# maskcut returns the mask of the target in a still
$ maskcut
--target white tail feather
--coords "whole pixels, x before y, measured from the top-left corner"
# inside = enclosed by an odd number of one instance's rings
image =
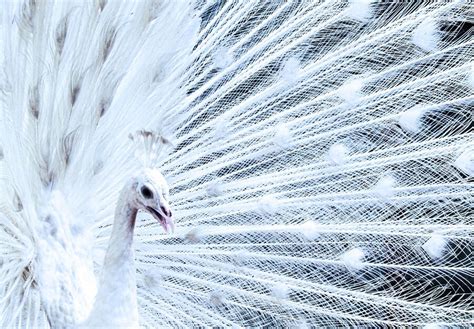
[[[166,235],[148,215],[138,215],[135,243],[140,324],[147,328],[205,326],[248,327],[467,326],[473,317],[469,310],[473,221],[474,136],[472,130],[473,80],[472,4],[459,2],[409,3],[286,1],[269,3],[222,1],[126,1],[48,2],[26,1],[1,3],[0,64],[0,327],[70,327],[87,317],[95,294],[92,275],[100,270],[111,231],[114,209],[122,184],[145,165],[158,165],[171,188],[170,199],[177,225],[175,235]],[[127,137],[137,131],[156,131],[173,146],[156,156],[157,138],[143,135],[143,161],[137,159]]]

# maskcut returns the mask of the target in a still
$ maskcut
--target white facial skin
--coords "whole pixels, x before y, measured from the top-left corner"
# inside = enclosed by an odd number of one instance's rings
[[[171,210],[168,202],[169,194],[169,188],[163,175],[157,170],[146,169],[143,174],[136,178],[137,183],[136,185],[135,197],[132,201],[133,205],[139,210],[145,211],[151,214],[162,226],[167,233],[174,230],[174,224]]]

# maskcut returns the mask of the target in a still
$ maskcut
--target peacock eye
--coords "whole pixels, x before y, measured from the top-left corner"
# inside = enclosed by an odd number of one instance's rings
[[[145,199],[152,199],[153,197],[153,193],[150,188],[149,188],[145,186],[143,186],[140,191],[142,195]]]

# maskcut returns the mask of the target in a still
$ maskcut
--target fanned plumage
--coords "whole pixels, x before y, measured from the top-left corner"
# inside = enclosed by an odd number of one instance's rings
[[[137,222],[134,242],[140,324],[146,328],[203,326],[286,327],[469,325],[472,321],[471,289],[474,204],[474,140],[473,129],[474,71],[473,6],[470,2],[398,3],[290,1],[138,1],[30,1],[1,3],[0,144],[0,327],[63,327],[79,323],[89,314],[96,290],[94,276],[100,271],[111,230],[115,205],[124,182],[142,168],[128,136],[138,131],[158,131],[166,144],[157,158],[143,160],[158,163],[171,188],[170,199],[176,221],[175,234],[165,236],[156,221],[146,216]]]

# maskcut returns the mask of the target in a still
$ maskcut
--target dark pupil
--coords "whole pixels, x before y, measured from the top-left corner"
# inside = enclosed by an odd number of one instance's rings
[[[144,186],[144,187],[141,188],[141,194],[142,194],[144,198],[149,199],[153,198],[153,193],[149,188]]]

